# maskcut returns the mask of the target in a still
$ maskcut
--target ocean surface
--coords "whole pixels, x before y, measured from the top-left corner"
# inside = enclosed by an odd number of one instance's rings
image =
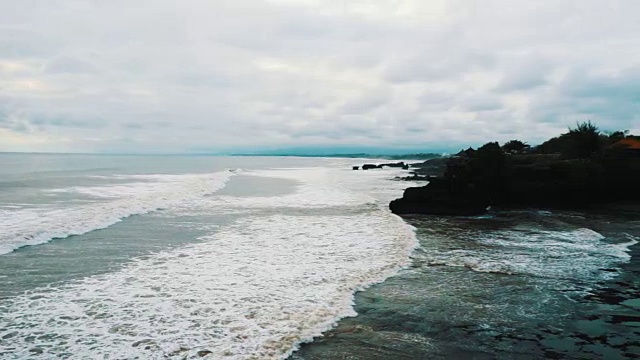
[[[406,183],[388,180],[400,171],[352,172],[350,159],[329,159],[178,156],[127,156],[0,154],[0,358],[114,358],[148,358],[283,359],[303,343],[333,327],[338,319],[355,315],[352,296],[358,290],[385,279],[410,264],[410,254],[417,244],[413,229],[386,209],[389,201],[401,194]]]
[[[636,205],[610,207],[584,212],[526,210],[514,211],[493,211],[484,216],[470,217],[413,216],[405,219],[416,228],[419,246],[412,255],[412,265],[384,282],[356,294],[355,308],[359,316],[342,320],[339,326],[294,354],[291,360],[354,359],[380,360],[387,359],[640,359],[640,208]]]
[[[0,358],[83,358],[338,359],[433,359],[632,358],[640,354],[640,217],[638,211],[596,213],[528,211],[495,212],[479,217],[398,217],[389,213],[387,203],[415,183],[391,180],[404,172],[396,169],[352,171],[350,165],[361,165],[365,160],[257,157],[40,155],[0,154]]]

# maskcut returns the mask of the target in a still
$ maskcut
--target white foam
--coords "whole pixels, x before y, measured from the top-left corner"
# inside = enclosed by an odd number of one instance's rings
[[[280,197],[248,198],[222,197],[220,200],[248,208],[281,207],[307,208],[335,206],[347,206],[365,203],[377,204],[386,209],[390,201],[401,195],[407,186],[411,186],[412,182],[404,182],[387,180],[401,173],[397,171],[387,171],[355,172],[351,170],[340,170],[322,167],[322,168],[286,169],[253,171],[246,171],[244,175],[249,175],[282,178],[301,182],[297,189],[296,193],[288,196]]]
[[[465,267],[480,272],[492,272],[510,274],[524,274],[557,279],[570,279],[580,281],[598,281],[613,278],[618,274],[608,270],[630,260],[629,247],[637,243],[634,239],[618,243],[607,243],[603,235],[586,228],[565,231],[519,230],[490,231],[479,234],[475,240],[479,244],[485,246],[474,246],[470,249],[461,249],[425,252],[424,257],[428,264]]]
[[[326,208],[324,212],[286,215],[273,211],[260,211],[203,238],[201,242],[136,261],[118,272],[89,278],[60,287],[39,290],[11,299],[4,304],[6,316],[0,319],[0,337],[9,336],[0,345],[0,356],[47,358],[58,357],[94,358],[195,358],[199,351],[210,351],[209,359],[284,359],[302,342],[307,341],[332,327],[339,318],[356,315],[352,307],[354,292],[388,277],[409,264],[411,251],[417,243],[412,229],[382,206],[370,206],[376,197],[367,192],[362,180],[336,171],[312,169],[260,173],[265,176],[279,175],[303,182],[295,194],[271,198],[275,205],[287,207],[289,201],[300,201],[310,209]],[[188,203],[202,211],[213,208],[254,213],[265,204],[259,197],[254,199],[259,205],[242,198],[229,201],[215,196]],[[340,214],[345,203],[354,209],[350,214]],[[342,188],[334,189],[330,185],[336,181],[342,183]],[[355,192],[349,189],[355,186],[360,190]]]
[[[97,199],[91,202],[72,205],[67,201],[61,203],[56,206],[55,202],[44,206],[5,211],[0,218],[0,254],[5,254],[23,246],[40,244],[55,238],[62,238],[86,233],[90,231],[107,227],[131,215],[142,214],[159,209],[178,205],[214,192],[222,188],[232,174],[226,171],[212,174],[122,176],[119,178],[148,179],[148,182],[133,182],[124,184],[60,189],[55,191],[72,192],[89,195]]]

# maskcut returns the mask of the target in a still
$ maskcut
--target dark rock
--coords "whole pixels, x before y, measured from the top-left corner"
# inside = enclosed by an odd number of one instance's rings
[[[557,209],[584,209],[623,201],[630,202],[640,202],[640,193],[637,189],[637,184],[640,177],[640,156],[630,156],[626,153],[611,151],[592,158],[567,158],[557,154],[506,154],[497,143],[489,143],[476,150],[468,150],[446,160],[444,174],[429,178],[430,183],[423,187],[407,189],[401,199],[394,200],[390,205],[390,209],[397,214],[471,215],[483,213],[488,206],[494,206],[500,208],[525,208],[529,207]],[[413,176],[417,177],[423,174],[416,171]]]
[[[433,182],[423,187],[411,187],[406,189],[402,198],[394,200],[390,203],[390,210],[396,214],[418,214],[441,215],[456,215],[465,216],[485,213],[489,203],[473,196],[457,195],[453,195],[448,192],[446,188],[443,188],[439,182]]]
[[[352,170],[359,170],[359,166],[354,166],[353,165]]]
[[[362,167],[363,170],[375,169],[377,168],[381,169],[385,167],[396,168],[401,168],[408,169],[408,165],[403,162],[399,162],[397,163],[393,163],[373,164],[364,164]],[[353,167],[354,170],[356,170],[356,167]]]
[[[411,164],[411,168],[413,169],[413,173],[418,176],[443,176],[446,169],[446,165],[450,158],[443,157],[443,158],[430,159],[421,163],[417,163]]]
[[[201,357],[208,356],[206,355],[212,354],[212,352],[208,350],[202,350],[197,352],[197,356]]]
[[[429,176],[421,176],[414,173],[413,175],[403,177],[399,177],[395,178],[398,180],[411,181],[430,181],[435,177]]]
[[[385,167],[399,168],[403,168],[405,167],[405,163],[403,162],[399,162],[397,163],[386,163],[378,165],[378,167],[382,168]]]
[[[612,315],[611,318],[612,323],[617,324],[621,323],[630,322],[639,323],[640,321],[640,316],[634,314],[632,315]]]

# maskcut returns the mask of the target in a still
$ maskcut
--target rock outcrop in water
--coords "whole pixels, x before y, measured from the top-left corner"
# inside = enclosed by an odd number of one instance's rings
[[[362,167],[363,170],[376,169],[376,168],[381,169],[385,167],[395,168],[399,168],[408,169],[408,165],[403,162],[396,162],[398,163],[393,163],[373,164],[364,164]],[[355,167],[354,165],[353,170],[357,170],[357,169],[356,165]]]
[[[527,147],[511,141],[508,148],[502,147],[496,142],[486,144],[476,150],[468,149],[447,160],[444,174],[431,180],[427,186],[408,188],[402,198],[390,202],[390,209],[397,214],[471,215],[484,213],[489,206],[507,208],[561,208],[570,209],[587,208],[594,205],[622,201],[640,201],[638,186],[640,182],[640,151],[634,150],[635,144],[640,148],[640,139],[618,132],[608,135],[600,134],[592,124],[585,123],[558,137],[554,138],[527,152]]]
[[[379,165],[381,167],[401,168],[403,168],[406,166],[404,162],[399,162],[395,163],[387,163]]]

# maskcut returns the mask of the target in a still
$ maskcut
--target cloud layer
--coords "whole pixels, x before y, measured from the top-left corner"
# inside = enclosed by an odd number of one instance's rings
[[[534,143],[561,132],[577,121],[590,119],[606,130],[628,129],[640,133],[640,3],[632,0],[535,1],[489,0],[483,2],[456,0],[405,1],[291,0],[252,1],[168,0],[105,1],[53,0],[0,1],[0,151],[145,152],[194,152],[318,145],[402,147],[446,149],[516,138]]]

